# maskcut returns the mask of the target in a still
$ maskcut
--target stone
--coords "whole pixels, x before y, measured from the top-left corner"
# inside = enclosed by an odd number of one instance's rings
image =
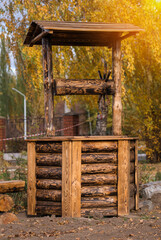
[[[5,213],[1,215],[0,218],[0,225],[3,224],[7,224],[18,221],[18,219],[16,215],[12,213]]]
[[[0,212],[6,212],[11,210],[14,205],[13,199],[9,196],[5,194],[0,194]]]
[[[145,209],[146,211],[146,209],[150,211],[153,210],[153,205],[152,201],[148,200],[143,201],[139,202],[139,208],[141,209]]]
[[[161,181],[154,181],[156,182],[152,182],[145,184],[143,184],[140,189],[141,189],[140,193],[143,198],[146,199],[151,199],[153,195],[157,194],[161,194]]]

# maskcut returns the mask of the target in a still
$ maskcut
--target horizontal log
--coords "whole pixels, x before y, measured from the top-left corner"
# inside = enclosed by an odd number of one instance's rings
[[[23,191],[25,186],[25,181],[19,180],[12,180],[10,181],[0,181],[0,193],[5,193],[16,192]]]
[[[100,154],[95,153],[91,154],[82,154],[81,159],[82,164],[89,163],[117,163],[117,153],[115,152],[112,153]]]
[[[130,152],[130,161],[133,162],[135,161],[135,152],[136,151],[132,150]]]
[[[81,216],[83,217],[87,217],[91,216],[96,217],[94,216],[98,217],[113,216],[117,216],[117,207],[110,207],[108,208],[85,208],[81,209]]]
[[[56,153],[54,154],[37,154],[36,156],[36,160],[37,166],[61,166],[62,164],[62,154],[58,154]]]
[[[37,179],[36,184],[37,188],[40,189],[55,189],[60,190],[62,185],[62,181],[61,180],[51,179]]]
[[[51,190],[37,189],[36,194],[37,200],[51,201],[60,202],[61,200],[61,190]]]
[[[60,216],[62,213],[61,207],[59,205],[58,207],[54,206],[36,206],[36,213],[39,215],[56,215]]]
[[[50,206],[57,207],[61,207],[62,203],[60,202],[46,201],[37,201],[36,204],[36,206]]]
[[[61,153],[62,151],[62,142],[37,142],[36,145],[36,152],[39,153]]]
[[[92,141],[94,142],[90,141],[82,141],[82,152],[86,152],[90,153],[94,152],[98,153],[99,152],[107,152],[116,151],[117,149],[117,142],[115,141]]]
[[[54,80],[54,86],[53,90],[54,94],[58,96],[67,95],[98,95],[102,94],[113,95],[114,93],[114,81],[110,80],[106,82],[104,81],[106,80],[94,79],[83,79],[79,80],[67,79],[58,79]]]
[[[101,197],[95,198],[81,198],[81,208],[103,208],[115,206],[117,205],[117,196],[106,196],[108,197],[100,198]]]
[[[91,197],[100,196],[100,197],[102,196],[103,197],[112,195],[111,196],[117,195],[115,194],[117,193],[116,186],[90,186],[86,187],[88,186],[83,186],[81,189],[81,196],[84,197]]]
[[[81,182],[82,186],[87,185],[106,185],[104,184],[109,185],[107,184],[112,185],[117,184],[117,175],[115,174],[102,174],[96,175],[98,174],[93,174],[91,175],[82,175],[81,180]]]
[[[48,179],[52,178],[57,179],[61,179],[62,174],[62,170],[61,167],[36,167],[36,174],[37,178],[41,178]]]
[[[82,164],[81,167],[81,173],[84,174],[88,174],[103,173],[116,173],[117,169],[117,165],[105,163],[101,163],[103,164]]]

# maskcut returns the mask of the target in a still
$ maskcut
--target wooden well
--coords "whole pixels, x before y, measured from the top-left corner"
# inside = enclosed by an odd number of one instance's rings
[[[37,139],[28,141],[28,215],[34,215],[53,214],[65,217],[70,217],[91,216],[97,214],[101,214],[104,216],[128,215],[131,209],[138,209],[138,183],[137,166],[138,162],[137,155],[137,139],[124,137],[103,136],[101,137],[56,137],[52,139]]]
[[[122,136],[121,123],[122,106],[121,99],[121,41],[143,30],[138,27],[130,24],[89,23],[71,22],[37,21],[33,21],[30,26],[24,43],[30,46],[37,45],[42,45],[44,81],[44,94],[46,137],[41,139],[28,140],[28,215],[35,215],[52,214],[70,217],[91,216],[95,214],[101,214],[105,216],[129,215],[130,209],[138,209],[138,193],[137,146],[137,138],[127,137]],[[113,98],[112,108],[113,116],[113,136],[75,137],[55,137],[55,128],[53,123],[54,115],[54,97],[57,95],[94,95],[106,96],[111,94]],[[53,79],[52,52],[52,45],[71,46],[101,46],[112,48],[112,79],[97,79]]]

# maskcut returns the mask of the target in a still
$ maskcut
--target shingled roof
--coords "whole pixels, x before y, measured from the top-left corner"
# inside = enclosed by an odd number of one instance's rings
[[[113,42],[114,41],[120,38],[122,40],[143,30],[140,28],[131,24],[103,23],[79,22],[66,22],[44,21],[33,21],[30,26],[24,42],[24,43],[30,46],[37,45],[42,45],[42,38],[46,36],[50,36],[52,45],[77,46],[106,46],[111,47]]]

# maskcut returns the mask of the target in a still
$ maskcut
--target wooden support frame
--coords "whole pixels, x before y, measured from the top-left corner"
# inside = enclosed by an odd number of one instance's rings
[[[135,145],[135,186],[136,190],[135,197],[135,210],[138,210],[139,208],[139,187],[138,172],[138,140],[136,140]]]
[[[55,134],[55,129],[53,124],[54,116],[54,95],[52,90],[53,86],[53,79],[52,60],[52,47],[50,37],[42,38],[42,46],[43,60],[44,82],[44,96],[45,114],[45,121],[46,135],[49,136],[54,136]]]
[[[112,68],[114,84],[114,89],[113,104],[112,109],[113,107],[113,135],[114,135],[118,136],[122,134],[121,118],[122,114],[122,110],[121,95],[121,40],[116,40],[113,45],[112,50]]]
[[[81,217],[81,141],[64,141],[62,145],[62,217]]]
[[[27,215],[36,215],[36,152],[35,148],[36,144],[35,142],[28,142],[27,144],[28,162],[28,176],[27,193],[27,203],[28,207],[27,211]]]
[[[130,209],[129,203],[130,197],[130,142],[127,140],[119,140],[118,143],[118,216],[122,216],[129,215]]]

